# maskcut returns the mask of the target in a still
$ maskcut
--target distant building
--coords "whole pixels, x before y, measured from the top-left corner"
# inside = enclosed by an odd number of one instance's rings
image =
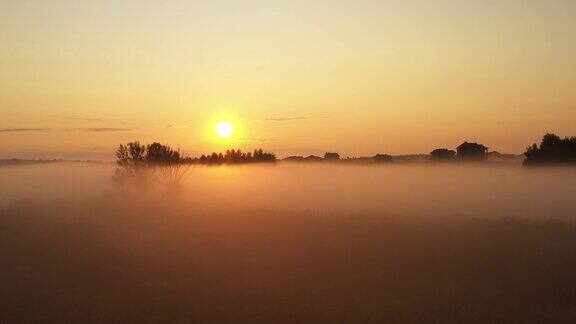
[[[464,142],[459,146],[457,148],[457,155],[458,159],[463,160],[474,160],[478,161],[485,160],[486,158],[488,148],[481,144],[475,143]]]
[[[340,155],[337,153],[333,153],[327,152],[326,154],[325,152],[324,159],[327,160],[331,160],[335,161],[336,160],[340,160]]]
[[[305,160],[306,159],[302,156],[290,156],[284,159],[286,161],[300,162]]]
[[[377,162],[392,162],[393,159],[391,155],[385,154],[376,154],[374,157],[374,161]]]
[[[453,150],[446,149],[444,148],[440,148],[442,149],[437,149],[433,150],[430,154],[431,159],[434,160],[452,160],[456,157],[456,152]]]
[[[323,160],[322,157],[313,155],[310,155],[305,158],[304,157],[304,161],[308,162],[312,162],[321,161]]]

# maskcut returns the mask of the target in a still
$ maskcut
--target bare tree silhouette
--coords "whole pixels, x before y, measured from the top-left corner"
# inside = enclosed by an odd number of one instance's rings
[[[145,188],[149,185],[151,180],[155,180],[164,184],[168,190],[173,190],[181,181],[189,171],[191,167],[189,158],[184,158],[178,149],[173,149],[169,146],[160,144],[156,142],[149,145],[143,145],[137,141],[119,145],[115,154],[117,163],[117,167],[113,179],[114,183],[124,186]]]

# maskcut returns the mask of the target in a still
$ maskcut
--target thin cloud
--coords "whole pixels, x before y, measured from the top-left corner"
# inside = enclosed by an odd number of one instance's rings
[[[123,128],[109,128],[103,127],[101,128],[82,128],[77,130],[79,130],[89,132],[117,132],[126,131],[130,131],[133,129]]]
[[[34,132],[47,131],[51,129],[46,128],[2,128],[4,129],[0,129],[0,132]]]
[[[134,129],[124,128],[101,127],[99,128],[1,128],[0,133],[7,133],[30,132],[35,132],[54,131],[58,131],[67,132],[72,131],[95,132],[116,132],[127,131],[131,131]]]
[[[104,120],[97,118],[90,118],[76,117],[64,116],[54,115],[50,115],[51,117],[60,119],[69,120],[88,121],[102,122]]]
[[[271,142],[276,141],[275,139],[259,138],[240,138],[237,140],[244,142]]]
[[[260,120],[260,122],[282,122],[300,120],[305,120],[310,118],[308,117],[288,117],[286,118],[269,118]]]

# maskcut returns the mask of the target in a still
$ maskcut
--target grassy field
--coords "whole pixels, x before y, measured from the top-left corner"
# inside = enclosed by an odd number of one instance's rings
[[[576,316],[576,226],[567,222],[506,219],[409,219],[376,214],[301,213],[297,214],[260,209],[241,209],[223,206],[204,209],[176,199],[149,200],[108,195],[96,198],[43,203],[25,202],[15,203],[0,209],[0,323],[76,322],[201,323],[273,323],[304,322],[351,323],[355,322],[458,323],[573,322]]]

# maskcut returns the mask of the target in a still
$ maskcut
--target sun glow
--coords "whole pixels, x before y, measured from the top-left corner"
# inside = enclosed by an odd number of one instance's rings
[[[215,129],[216,135],[220,138],[224,138],[222,139],[228,138],[233,135],[234,131],[234,127],[233,126],[230,122],[226,121],[222,121],[218,123],[217,122]]]

